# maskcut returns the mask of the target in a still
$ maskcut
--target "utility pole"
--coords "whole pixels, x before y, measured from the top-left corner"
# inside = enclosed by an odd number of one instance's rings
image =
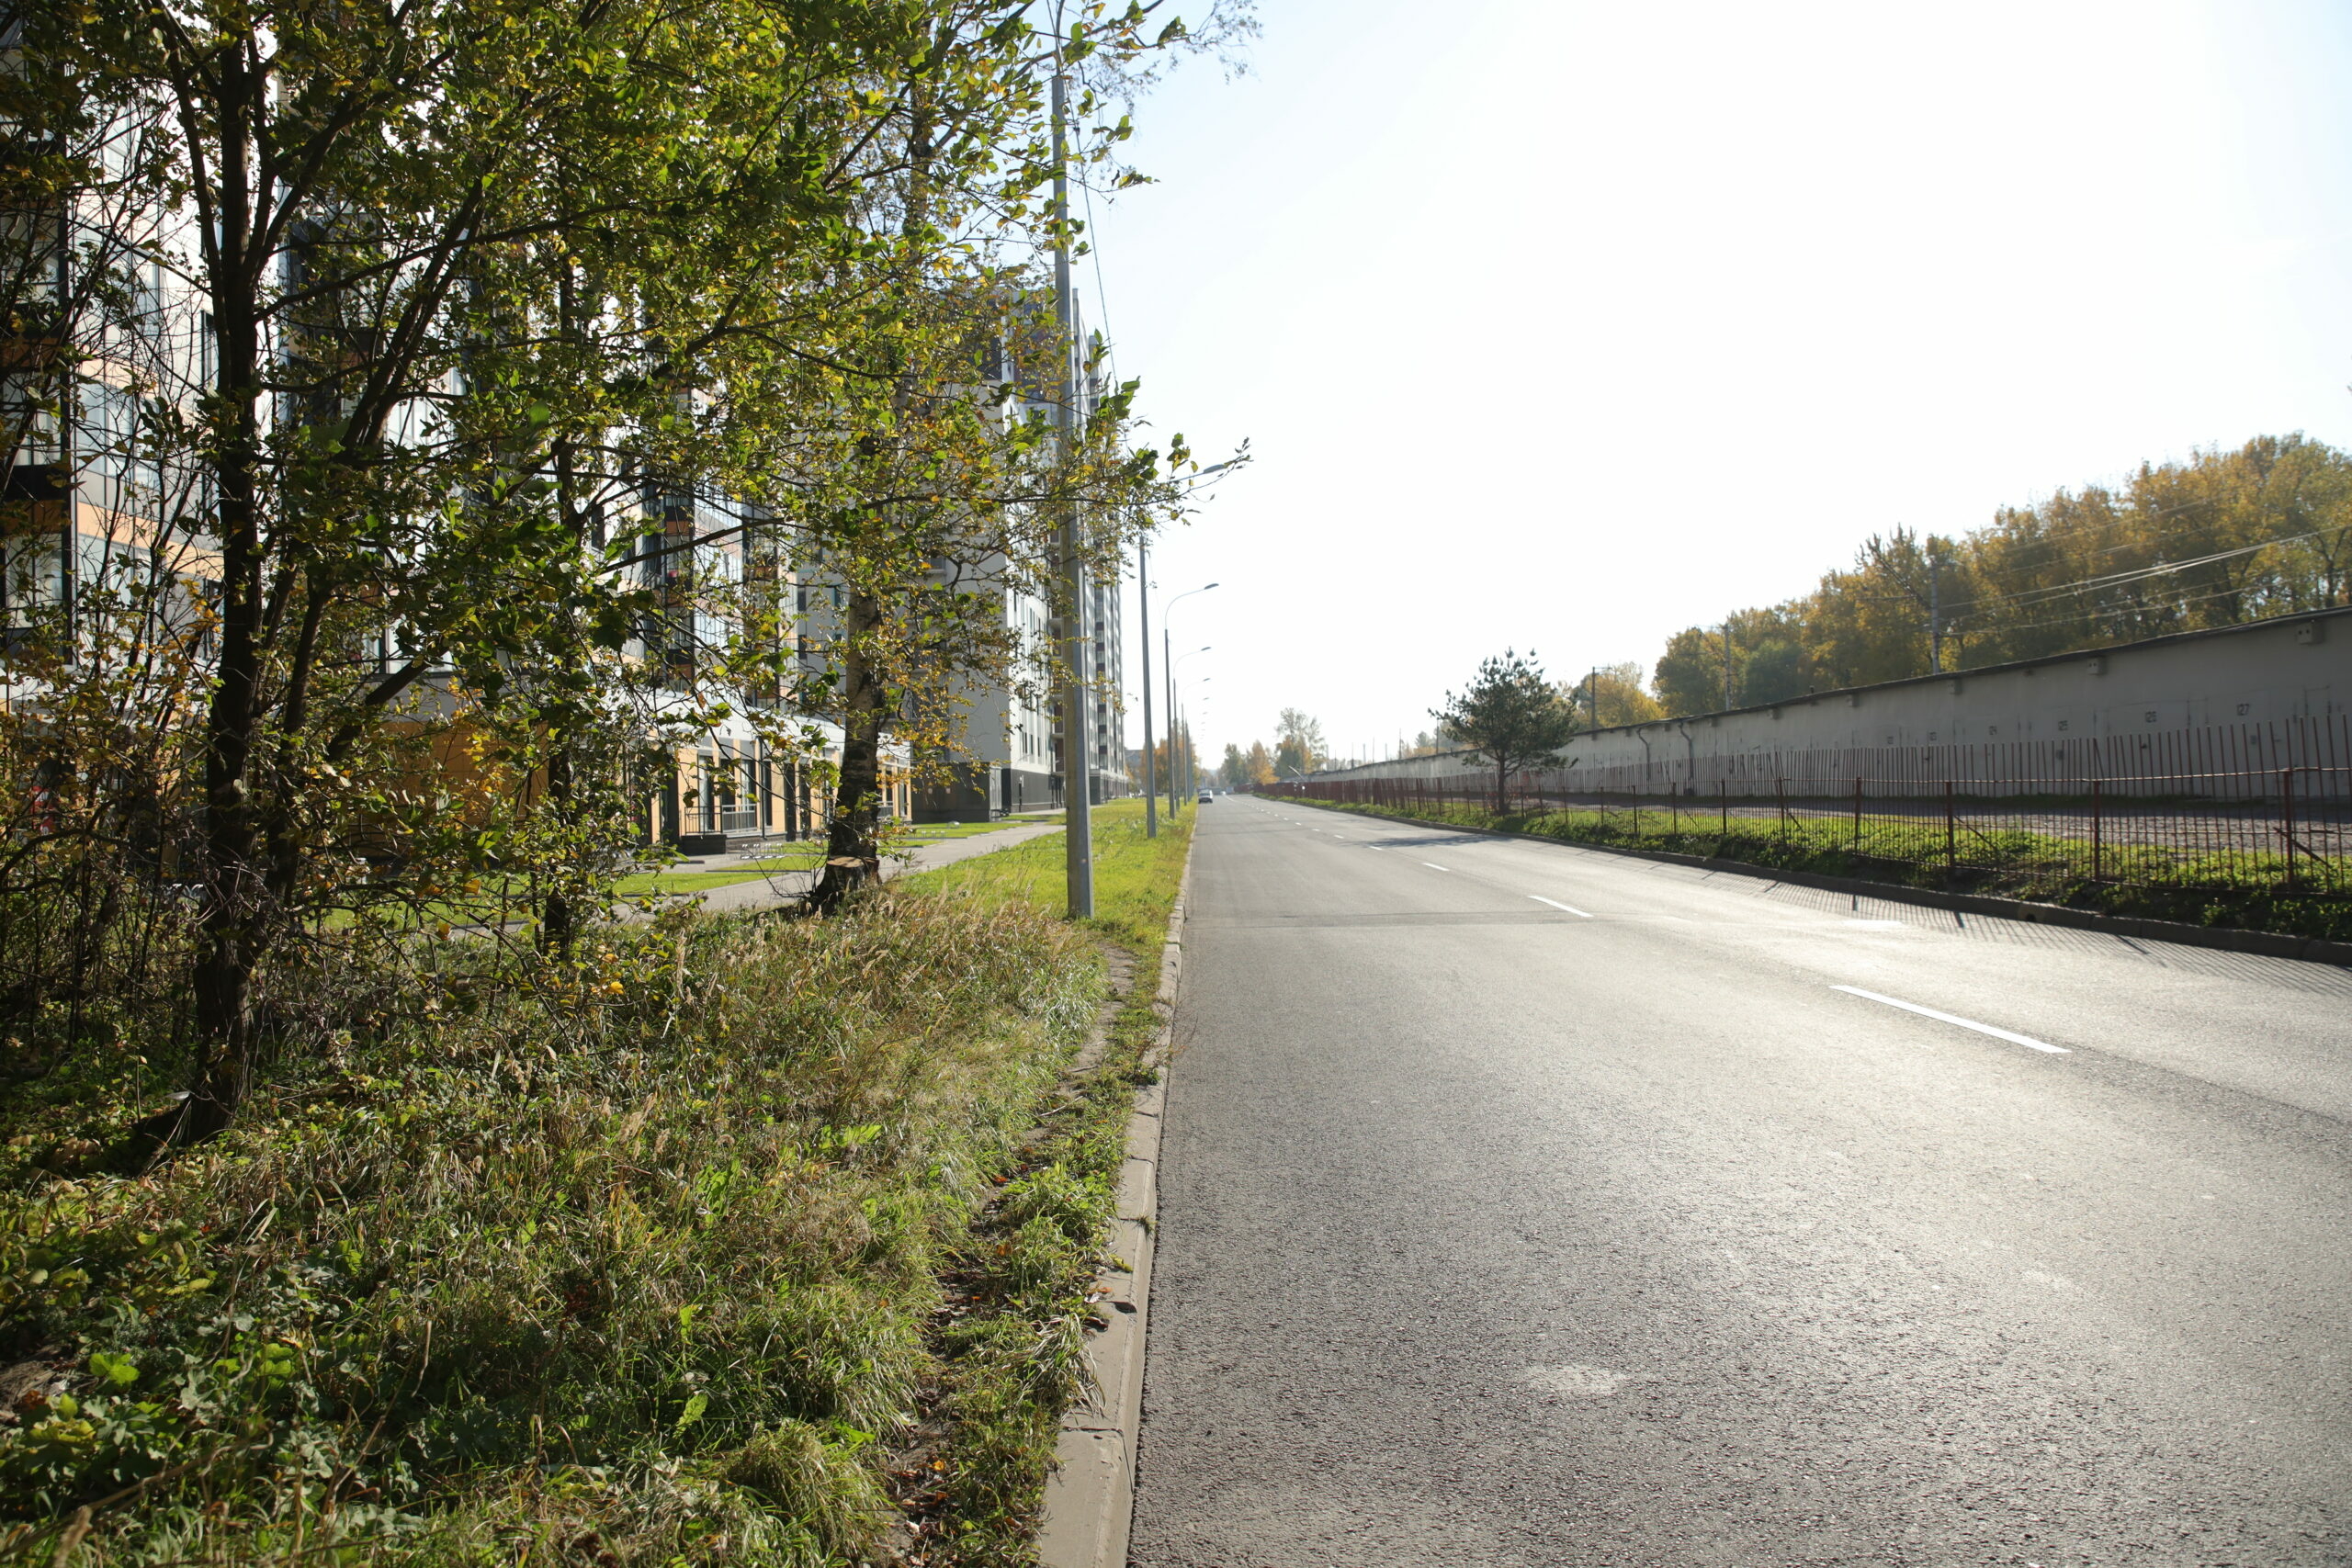
[[[1146,816],[1148,838],[1157,838],[1158,816],[1158,790],[1154,750],[1153,684],[1149,657],[1149,616],[1148,606],[1150,589],[1148,562],[1148,541],[1138,537],[1138,600],[1141,617],[1142,691]]]
[[[1733,657],[1731,624],[1728,619],[1723,624],[1722,640],[1723,664],[1723,710],[1729,711],[1733,706]]]
[[[1078,511],[1074,501],[1065,501],[1059,539],[1069,618],[1064,626],[1063,670],[1064,784],[1067,902],[1070,919],[1090,918],[1094,912],[1088,711],[1091,671],[1086,625],[1087,590]],[[1051,97],[1054,168],[1054,264],[1062,366],[1056,417],[1058,463],[1069,472],[1079,427],[1076,327],[1068,227],[1067,112],[1068,77],[1062,55],[1064,40],[1057,30]]]
[[[1928,550],[1929,580],[1928,629],[1930,644],[1931,673],[1942,673],[1941,652],[1942,633],[1940,611],[1940,555],[1931,541]]]

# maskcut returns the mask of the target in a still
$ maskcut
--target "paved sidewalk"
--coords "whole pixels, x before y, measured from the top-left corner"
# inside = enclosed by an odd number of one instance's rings
[[[904,857],[888,857],[882,863],[885,880],[910,871],[929,871],[1064,830],[1058,823],[1037,823],[1012,827],[919,847]],[[772,908],[799,899],[813,885],[817,873],[812,869],[766,873],[745,881],[689,895],[709,913],[732,913]],[[704,872],[729,870],[730,861],[755,861],[775,854],[774,849],[762,849],[736,856],[708,857],[692,869]]]

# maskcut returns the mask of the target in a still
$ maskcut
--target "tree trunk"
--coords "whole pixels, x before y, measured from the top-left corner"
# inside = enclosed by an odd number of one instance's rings
[[[252,978],[263,942],[266,901],[251,778],[260,712],[265,605],[256,499],[257,434],[252,414],[254,341],[248,318],[239,356],[248,378],[231,404],[229,429],[215,464],[222,551],[216,679],[205,722],[204,821],[200,840],[204,896],[193,975],[196,1067],[175,1141],[185,1145],[212,1135],[231,1122],[249,1086],[254,1043]],[[231,333],[223,332],[223,360],[232,351]]]
[[[846,637],[841,640],[842,681],[842,752],[834,808],[828,824],[826,861],[820,879],[808,897],[809,907],[820,913],[832,914],[854,891],[878,881],[881,799],[880,745],[892,713],[870,641],[883,621],[883,606],[874,592],[851,586],[845,609]],[[900,236],[906,251],[908,288],[919,287],[921,239],[928,230],[930,164],[933,156],[933,115],[928,81],[954,42],[951,29],[937,32],[927,57],[913,67],[909,79],[908,186]],[[893,389],[893,411],[902,415],[912,401],[913,379],[901,372]]]
[[[548,808],[562,829],[569,830],[575,823],[573,773],[569,736],[559,728],[546,763]],[[559,887],[548,893],[540,907],[539,950],[549,957],[569,958],[575,939],[577,920],[571,898]]]
[[[881,620],[879,602],[870,593],[852,592],[846,606],[846,636],[842,640],[843,739],[834,807],[828,825],[826,859],[820,878],[809,896],[809,907],[820,913],[833,913],[853,892],[879,879],[880,746],[888,716],[887,695],[877,678],[867,644]]]
[[[195,1059],[188,1097],[172,1138],[184,1145],[212,1135],[230,1123],[250,1087],[256,1037],[253,1001],[253,977],[266,939],[266,893],[251,777],[263,709],[262,688],[266,656],[266,552],[260,516],[261,272],[250,201],[253,118],[259,113],[261,85],[234,49],[224,52],[220,113],[218,247],[209,266],[220,395],[209,464],[216,488],[220,564],[215,682],[205,717],[204,818],[199,841],[204,897],[193,969]]]

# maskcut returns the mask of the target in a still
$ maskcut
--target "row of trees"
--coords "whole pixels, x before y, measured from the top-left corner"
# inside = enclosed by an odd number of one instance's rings
[[[1329,744],[1319,721],[1299,708],[1284,707],[1278,716],[1275,745],[1270,750],[1263,741],[1253,741],[1246,750],[1229,742],[1215,776],[1223,788],[1240,790],[1282,780],[1299,779],[1325,765],[1329,760]]]
[[[2352,603],[2352,455],[2299,435],[2257,438],[2234,450],[2199,452],[2184,462],[2144,466],[2122,485],[2061,492],[2037,506],[2002,509],[1989,527],[1955,537],[1897,529],[1867,541],[1850,570],[1828,572],[1813,593],[1781,604],[1736,611],[1717,626],[1692,626],[1672,636],[1648,682],[1635,661],[1596,666],[1577,681],[1550,683],[1530,656],[1488,660],[1467,690],[1436,712],[1439,727],[1403,750],[1408,757],[1453,749],[1534,761],[1575,731],[1786,700],[1815,691],[2035,658],[2110,642],[2222,626]],[[1274,757],[1274,777],[1298,777],[1323,761],[1319,748],[1296,773]],[[1228,747],[1229,776],[1252,776],[1248,759]]]
[[[822,758],[815,718],[838,729],[826,904],[874,868],[885,739],[941,751],[969,682],[1043,678],[1039,648],[1002,614],[1007,591],[1049,592],[1065,566],[1112,572],[1135,533],[1181,506],[1182,437],[1159,449],[1131,440],[1130,388],[1100,386],[1085,346],[1059,333],[1040,255],[1078,232],[1057,197],[1068,164],[1115,182],[1124,104],[1170,51],[1230,36],[1231,17],[1191,32],[1137,3],[1011,0],[269,0],[19,9],[0,106],[8,129],[5,528],[7,832],[0,913],[14,1077],[42,1072],[111,1011],[187,1047],[190,1094],[173,1135],[200,1138],[232,1117],[296,974],[374,951],[400,962],[419,923],[530,924],[559,958],[636,852],[648,783],[683,737],[746,716],[782,757]]]
[[[2144,465],[2122,484],[2061,491],[2038,505],[2002,509],[1989,526],[1953,537],[1898,528],[1866,541],[1850,569],[1826,573],[1813,593],[1778,605],[1737,611],[1717,626],[1691,626],[1671,637],[1654,674],[1657,700],[1673,716],[1772,702],[1826,689],[2041,657],[2105,643],[2223,626],[2352,603],[2352,455],[2298,434],[2255,439],[2233,450],[2198,451],[2186,461]]]
[[[1246,790],[1274,783],[1279,777],[1271,754],[1262,741],[1253,741],[1246,752],[1236,743],[1228,742],[1216,773],[1217,784],[1227,790]]]

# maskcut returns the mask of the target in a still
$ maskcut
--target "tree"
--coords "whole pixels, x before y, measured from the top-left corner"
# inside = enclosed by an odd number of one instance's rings
[[[876,757],[886,728],[934,723],[936,692],[1015,658],[974,564],[1041,535],[1038,514],[1080,501],[1102,506],[1088,547],[1100,563],[1149,517],[1168,453],[1124,449],[1125,389],[1106,389],[1090,445],[1052,452],[1011,398],[975,398],[976,331],[1033,311],[1044,102],[1027,0],[691,0],[563,7],[544,0],[198,0],[160,8],[106,1],[28,11],[5,107],[58,153],[9,185],[7,437],[18,469],[71,419],[103,434],[73,446],[133,534],[104,550],[106,582],[76,581],[82,553],[8,537],[0,579],[49,584],[8,602],[7,680],[50,694],[0,714],[1,741],[38,774],[43,855],[122,842],[185,885],[194,1066],[179,1135],[198,1138],[232,1118],[271,1025],[273,968],[344,963],[368,931],[399,961],[419,917],[505,932],[534,908],[552,953],[605,897],[629,839],[630,764],[748,705],[786,742],[796,699],[843,724],[851,863],[871,864]],[[1068,11],[1095,148],[1125,133],[1099,106],[1145,53],[1186,36],[1086,0]],[[820,568],[851,591],[842,675],[792,688],[781,584]],[[139,713],[85,758],[58,755],[60,715]],[[47,529],[54,500],[13,479],[6,508]],[[81,234],[17,220],[63,211]],[[101,785],[121,808],[83,807]]]
[[[506,697],[540,688],[538,655],[625,604],[593,603],[622,581],[598,570],[558,517],[543,476],[555,430],[608,447],[613,411],[567,422],[575,403],[531,366],[551,318],[531,254],[552,244],[623,272],[647,254],[698,282],[709,266],[680,266],[710,215],[794,208],[808,196],[802,150],[746,146],[726,127],[796,99],[827,126],[858,115],[863,39],[845,35],[810,67],[730,0],[652,11],[632,5],[570,10],[534,0],[413,0],[373,5],[277,0],[266,5],[97,6],[51,15],[37,51],[66,61],[89,101],[142,152],[140,199],[164,230],[140,254],[154,287],[136,375],[91,367],[150,472],[185,477],[140,507],[149,559],[198,559],[204,662],[196,673],[189,871],[202,891],[191,967],[196,1063],[180,1135],[204,1136],[235,1113],[267,1021],[255,982],[324,919],[515,874],[527,840],[496,818],[510,805],[527,811],[536,760],[475,753],[475,803],[454,800],[436,773],[469,737],[528,737],[541,728],[504,708]],[[615,341],[644,349],[643,289],[625,287],[603,294],[597,313],[628,323]],[[640,401],[677,402],[684,375],[639,353]],[[105,339],[84,346],[95,362],[122,344]]]
[[[1278,716],[1277,743],[1272,764],[1279,778],[1298,780],[1316,771],[1326,761],[1328,747],[1319,721],[1296,707],[1283,707]]]
[[[1086,0],[1053,13],[1067,32],[1039,35],[1026,21],[1027,0],[942,4],[907,44],[897,85],[906,109],[889,131],[899,167],[871,207],[869,310],[826,356],[840,412],[826,434],[835,482],[820,496],[799,495],[804,559],[842,588],[845,602],[826,669],[803,673],[797,700],[838,720],[843,737],[824,870],[808,901],[827,912],[878,874],[882,753],[887,737],[907,741],[919,767],[945,763],[959,693],[977,679],[1063,686],[1069,652],[1026,647],[1001,613],[1008,590],[1046,597],[1065,622],[1075,615],[1064,529],[1076,538],[1077,576],[1114,580],[1134,537],[1182,509],[1175,475],[1189,461],[1181,434],[1163,452],[1131,442],[1133,384],[1102,384],[1102,344],[1068,340],[1051,325],[1051,297],[1035,265],[1047,246],[1073,243],[1080,228],[1050,198],[1071,140],[1078,166],[1103,166],[1128,127],[1105,111],[1148,78],[1153,58],[1172,48],[1208,47],[1249,25],[1227,6],[1213,6],[1206,28],[1148,25],[1147,7]],[[1050,118],[1042,85],[1057,72],[1076,82],[1067,128]],[[1036,247],[1026,260],[999,260],[1010,236]],[[991,372],[992,344],[1013,363]],[[1076,406],[1057,409],[1069,387]]]
[[[1565,699],[1596,726],[1604,727],[1645,723],[1665,716],[1661,705],[1644,689],[1642,665],[1628,661],[1597,668],[1565,694]]]
[[[1262,742],[1253,740],[1245,760],[1244,786],[1253,788],[1276,782],[1277,774],[1272,758]]]
[[[1869,683],[2041,657],[2112,643],[2352,603],[2352,456],[2299,434],[2257,437],[2234,449],[2197,451],[2184,461],[2143,465],[2121,482],[2059,491],[2034,505],[2000,508],[1988,526],[1956,536],[1927,536],[1898,526],[1865,540],[1850,567],[1824,573],[1809,595],[1735,613],[1724,626],[1689,627],[1671,637],[1656,668],[1658,698],[1675,715],[1785,700],[1815,689]]]
[[[1430,711],[1442,728],[1497,767],[1496,810],[1506,810],[1508,781],[1512,773],[1551,758],[1577,730],[1576,716],[1536,661],[1534,650],[1523,657],[1508,649],[1503,655],[1484,660],[1470,685],[1461,694],[1449,693],[1442,706]]]
[[[1720,711],[1736,705],[1732,690],[1731,657],[1726,628],[1692,626],[1671,635],[1655,667],[1652,685],[1665,716],[1680,716]]]

